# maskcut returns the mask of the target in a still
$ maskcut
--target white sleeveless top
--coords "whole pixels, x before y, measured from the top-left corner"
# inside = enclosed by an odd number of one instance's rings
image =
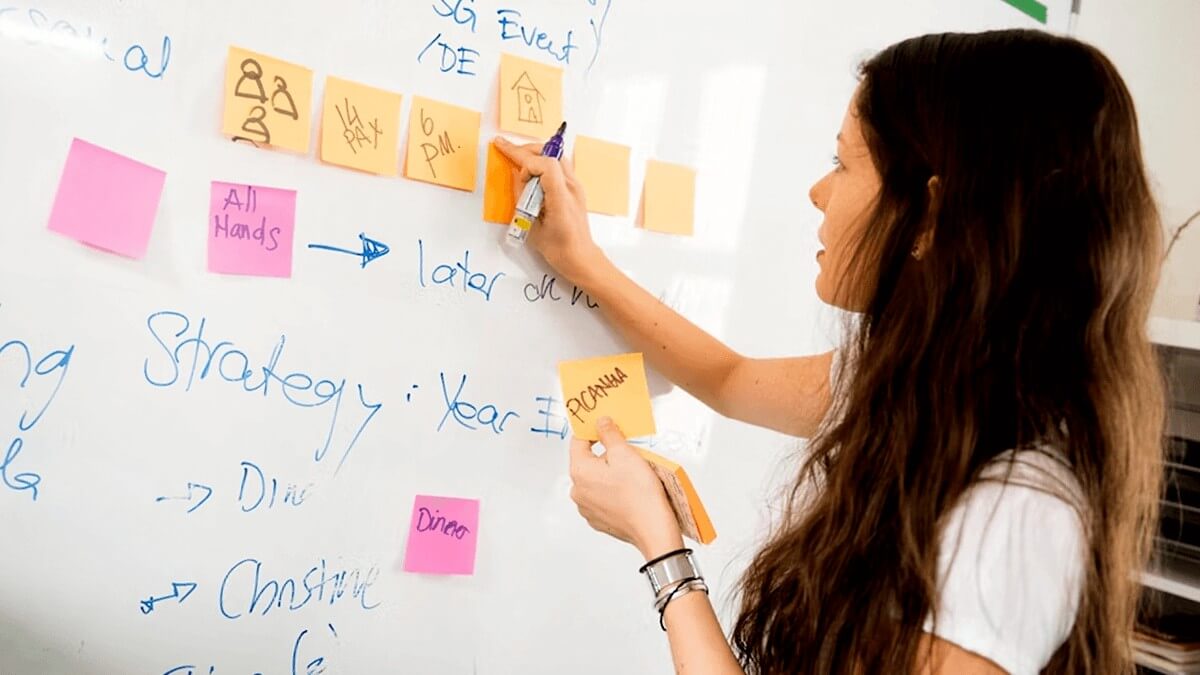
[[[1077,482],[1067,467],[1047,450],[1026,450],[1006,453],[986,466],[983,475],[1003,481],[1010,457],[1014,460],[1013,473],[1006,482],[979,481],[971,487],[947,516],[941,535],[938,568],[939,590],[935,624],[930,616],[923,629],[968,651],[981,655],[1014,675],[1031,675],[1040,671],[1066,639],[1074,623],[1082,588],[1086,540],[1078,511],[1060,495],[1071,495],[1079,505]]]
[[[1083,505],[1079,484],[1058,452],[1044,448],[1005,452],[982,469],[981,479],[971,486],[944,519],[939,543],[937,608],[924,622],[924,630],[961,648],[984,657],[1014,675],[1032,675],[1039,672],[1066,639],[1074,623],[1082,590],[1086,544],[1084,526],[1074,505]],[[834,355],[830,378],[845,376],[840,349]]]

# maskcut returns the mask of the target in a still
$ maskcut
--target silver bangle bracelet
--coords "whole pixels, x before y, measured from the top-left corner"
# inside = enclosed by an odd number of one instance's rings
[[[690,592],[696,590],[704,590],[706,594],[709,591],[707,585],[703,578],[694,578],[681,582],[665,592],[655,600],[654,609],[661,614],[665,609],[669,602]]]
[[[648,578],[656,602],[676,587],[681,581],[703,577],[694,559],[690,549],[680,549],[650,561],[640,569]]]

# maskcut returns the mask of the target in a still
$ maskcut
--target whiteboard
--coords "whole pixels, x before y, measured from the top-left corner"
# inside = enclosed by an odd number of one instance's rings
[[[413,94],[482,110],[484,139],[495,133],[496,68],[502,51],[551,63],[554,54],[500,34],[498,12],[514,9],[527,26],[575,48],[565,66],[565,112],[572,131],[631,145],[634,205],[647,158],[684,163],[698,169],[695,237],[679,238],[642,231],[628,218],[592,216],[595,237],[622,268],[665,301],[742,352],[759,355],[810,353],[830,347],[838,321],[813,294],[816,213],[804,194],[824,170],[859,60],[895,40],[927,31],[1037,24],[998,0],[835,3],[753,3],[605,0],[465,0],[451,18],[435,2],[72,2],[0,2],[0,149],[0,345],[0,439],[6,449],[0,506],[0,672],[6,673],[503,673],[670,673],[669,655],[634,550],[589,531],[569,502],[562,410],[554,407],[557,361],[625,350],[588,302],[529,253],[502,247],[503,228],[480,221],[482,195],[347,171],[304,156],[237,145],[220,135],[221,83],[227,48],[236,45],[311,67],[317,103],[327,74],[402,92],[404,129]],[[734,615],[734,583],[764,533],[772,491],[788,478],[797,441],[723,419],[657,377],[652,387],[659,432],[651,446],[687,466],[720,534],[699,556],[724,620]],[[46,230],[67,147],[76,136],[164,170],[167,177],[148,252],[140,261],[107,254]],[[209,182],[214,180],[289,188],[298,192],[293,276],[275,279],[208,274],[204,265]],[[475,575],[444,577],[404,573],[402,563],[410,511],[416,494],[479,498],[482,510]],[[260,388],[203,373],[206,352],[221,346],[274,373]],[[353,246],[360,232],[389,245],[390,252],[364,267],[353,257],[306,249],[306,243]],[[478,53],[471,76],[418,53],[436,37]],[[282,385],[292,375],[324,385],[324,400]],[[1051,28],[1065,29],[1065,2],[1049,2]],[[468,273],[494,282],[489,295],[463,284]],[[462,270],[447,283],[433,283],[439,264]],[[269,599],[287,585],[300,590],[280,606]],[[476,29],[457,20],[473,11]]]

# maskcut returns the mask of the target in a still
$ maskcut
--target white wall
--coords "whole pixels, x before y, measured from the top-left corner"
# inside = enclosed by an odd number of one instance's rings
[[[1102,48],[1116,64],[1129,87],[1137,105],[1145,157],[1159,201],[1166,236],[1200,208],[1200,3],[1195,0],[1150,0],[1138,3],[1125,0],[1083,0],[1077,36]],[[1193,320],[1200,295],[1200,219],[1196,220],[1177,243],[1165,265],[1153,311],[1153,315]]]

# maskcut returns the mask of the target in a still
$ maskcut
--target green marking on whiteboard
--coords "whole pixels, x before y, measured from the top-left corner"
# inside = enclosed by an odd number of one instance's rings
[[[1047,23],[1047,6],[1035,0],[1005,0],[1003,1],[1012,6],[1043,24]]]

